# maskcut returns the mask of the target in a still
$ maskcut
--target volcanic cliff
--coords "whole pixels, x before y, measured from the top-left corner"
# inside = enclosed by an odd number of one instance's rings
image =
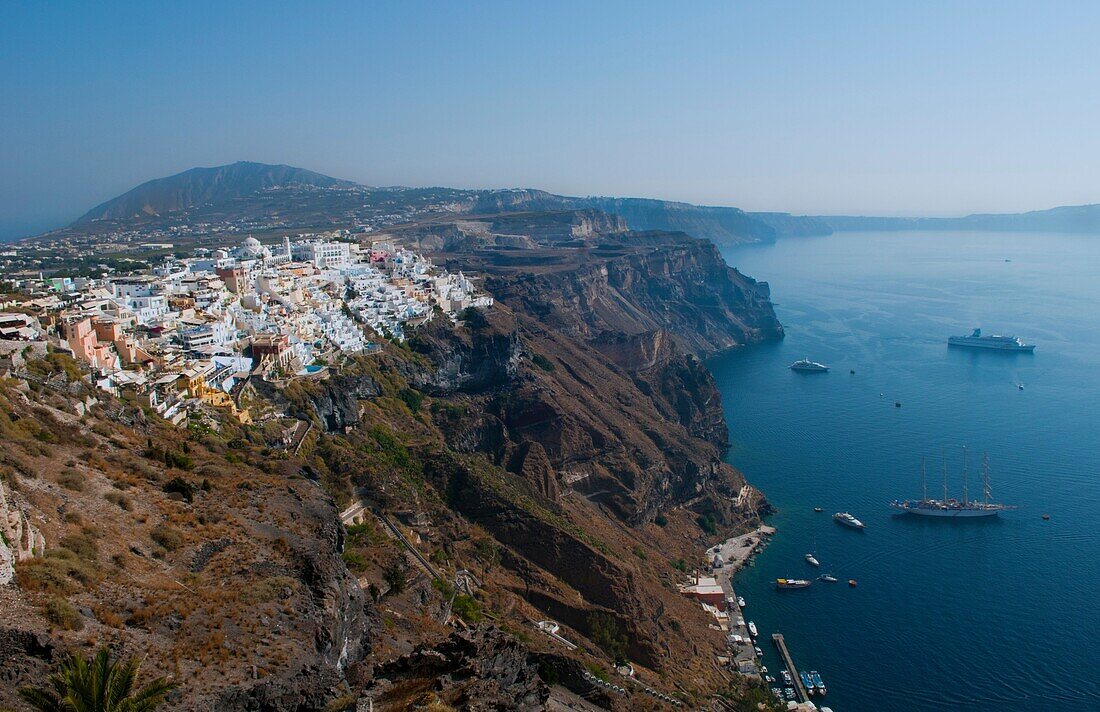
[[[3,387],[4,477],[25,515],[45,536],[45,554],[16,565],[17,588],[1,589],[0,663],[7,689],[39,679],[61,651],[99,641],[146,657],[147,667],[190,682],[170,699],[170,709],[269,710],[343,710],[365,695],[380,711],[433,703],[492,709],[545,709],[554,696],[580,695],[608,709],[650,708],[661,703],[632,687],[625,695],[609,693],[584,675],[629,659],[642,683],[698,703],[719,692],[736,695],[742,684],[712,664],[724,643],[697,605],[677,595],[673,583],[717,534],[745,530],[767,505],[722,458],[729,441],[717,388],[701,357],[783,335],[763,285],[726,266],[712,244],[679,233],[629,232],[621,219],[593,210],[471,216],[393,229],[384,239],[418,245],[449,266],[482,276],[497,302],[489,309],[465,311],[455,324],[439,313],[408,341],[331,366],[326,375],[285,381],[252,379],[238,396],[258,424],[245,425],[214,409],[193,416],[188,429],[171,427],[133,403],[93,394],[73,365],[53,355]],[[548,618],[578,647],[570,650],[532,625]]]

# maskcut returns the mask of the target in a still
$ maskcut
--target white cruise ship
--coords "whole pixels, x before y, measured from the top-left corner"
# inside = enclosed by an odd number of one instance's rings
[[[976,348],[1013,352],[1032,352],[1035,348],[1035,344],[1025,344],[1019,337],[1007,335],[993,335],[983,336],[980,328],[975,328],[970,336],[951,336],[948,340],[948,345],[953,347]]]

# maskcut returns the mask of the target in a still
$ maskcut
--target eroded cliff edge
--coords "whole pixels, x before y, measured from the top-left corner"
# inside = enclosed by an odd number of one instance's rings
[[[0,647],[13,686],[41,673],[61,649],[107,639],[120,651],[148,651],[151,665],[193,681],[169,706],[176,709],[319,710],[370,690],[378,709],[403,709],[429,695],[459,707],[475,692],[501,706],[519,698],[539,710],[551,684],[591,693],[579,671],[630,659],[644,682],[700,702],[731,683],[712,663],[723,644],[697,606],[676,595],[674,583],[711,537],[700,522],[726,533],[749,527],[766,503],[722,458],[729,440],[717,388],[700,357],[782,335],[765,286],[727,267],[711,244],[676,233],[634,233],[600,212],[500,215],[393,231],[393,239],[434,246],[437,259],[484,277],[498,304],[461,315],[456,325],[440,314],[407,344],[386,344],[379,354],[347,361],[324,378],[252,384],[244,395],[261,426],[236,425],[214,411],[186,431],[148,421],[138,406],[106,399],[73,424],[74,398],[30,383],[5,391],[4,410],[15,447],[5,451],[6,476],[46,536],[47,557],[61,567],[4,593],[18,619],[4,621],[12,639]],[[50,601],[60,595],[82,616],[80,630],[67,630],[45,616]],[[375,515],[395,524],[441,575],[437,580],[408,555]],[[530,625],[549,617],[580,647],[571,652]],[[488,625],[494,632],[455,640],[452,629]],[[439,682],[434,660],[464,671]],[[34,433],[62,429],[72,436],[49,443]],[[345,531],[337,511],[361,511]],[[477,582],[467,594],[455,588],[467,573]],[[633,704],[604,695],[604,707]],[[69,564],[72,556],[91,562],[90,570]],[[237,596],[231,605],[216,604],[225,591]],[[470,673],[493,684],[470,687]]]

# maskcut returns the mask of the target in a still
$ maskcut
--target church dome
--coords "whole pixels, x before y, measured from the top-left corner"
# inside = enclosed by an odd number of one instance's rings
[[[260,256],[264,249],[261,243],[256,239],[252,237],[248,237],[242,244],[238,251],[238,255],[243,258],[256,257]]]

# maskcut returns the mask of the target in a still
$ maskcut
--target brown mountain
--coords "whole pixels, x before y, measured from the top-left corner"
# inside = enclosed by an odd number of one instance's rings
[[[324,188],[358,186],[353,182],[334,178],[308,170],[285,165],[276,165],[241,161],[232,164],[207,168],[194,168],[175,175],[146,182],[129,191],[90,210],[73,224],[80,224],[103,219],[123,219],[138,216],[153,216],[203,205],[216,205],[234,198],[250,195],[270,188],[296,186]]]

